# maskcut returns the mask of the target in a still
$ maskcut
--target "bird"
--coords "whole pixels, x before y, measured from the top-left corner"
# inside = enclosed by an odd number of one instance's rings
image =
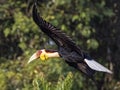
[[[30,58],[28,62],[29,63],[39,58],[40,58],[41,62],[43,59],[43,61],[48,59],[50,58],[54,58],[56,57],[61,58],[70,66],[78,70],[79,71],[80,71],[89,77],[92,77],[95,73],[96,71],[105,72],[111,74],[112,74],[112,71],[108,69],[96,61],[87,53],[86,53],[77,45],[76,44],[71,38],[64,33],[58,28],[54,26],[45,20],[41,17],[39,12],[38,11],[37,1],[33,4],[32,13],[33,20],[36,24],[42,31],[43,32],[54,41],[58,48],[56,49],[58,50],[49,50],[45,49],[37,50]]]

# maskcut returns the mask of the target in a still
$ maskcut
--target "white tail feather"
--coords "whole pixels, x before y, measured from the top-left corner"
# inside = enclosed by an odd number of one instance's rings
[[[106,72],[112,74],[112,72],[108,69],[102,65],[97,62],[93,60],[84,59],[84,60],[90,68],[97,71]]]

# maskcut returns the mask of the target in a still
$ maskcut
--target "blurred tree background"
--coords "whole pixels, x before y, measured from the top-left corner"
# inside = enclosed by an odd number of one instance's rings
[[[51,49],[56,49],[56,45],[43,33],[39,29],[32,19],[31,13],[32,7],[34,0],[0,0],[0,89],[3,90],[97,90],[95,89],[103,90],[120,90],[120,68],[119,70],[120,64],[120,0],[39,0],[39,10],[42,17],[47,21],[51,23],[55,26],[60,28],[64,32],[72,38],[83,50],[88,51],[93,58],[107,67],[114,72],[112,76],[105,73],[96,72],[95,79],[98,81],[99,85],[97,86],[89,79],[84,75],[78,71],[72,68],[65,63],[64,60],[56,58],[54,59],[50,59],[41,63],[39,59],[27,65],[29,58],[36,50],[44,48]]]

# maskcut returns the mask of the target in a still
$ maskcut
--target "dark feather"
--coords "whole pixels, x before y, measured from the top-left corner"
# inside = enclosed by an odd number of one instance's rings
[[[33,7],[33,19],[35,22],[45,34],[46,34],[58,45],[59,49],[58,51],[61,57],[71,66],[81,71],[86,74],[86,75],[91,76],[94,74],[94,70],[90,69],[88,65],[84,62],[84,54],[79,47],[75,44],[71,38],[67,36],[63,33],[62,33],[60,29],[56,28],[56,27],[49,23],[44,20],[43,19],[43,18],[39,16],[39,14],[37,10],[37,3],[35,3]]]
[[[52,25],[44,20],[43,19],[43,18],[39,16],[39,14],[37,10],[37,4],[35,3],[33,7],[33,19],[35,22],[45,34],[47,34],[51,39],[55,41],[55,42],[58,46],[62,46],[67,48],[71,48],[71,50],[73,50],[80,54],[82,57],[83,55],[83,54],[81,50],[74,42],[70,37],[65,35],[65,33],[61,32],[61,30]]]
[[[82,72],[87,75],[87,76],[92,77],[95,72],[95,71],[90,68],[85,62],[77,63],[70,62],[66,61],[66,63],[67,63],[71,66]]]
[[[45,51],[48,53],[50,53],[59,52],[56,50],[46,49]]]

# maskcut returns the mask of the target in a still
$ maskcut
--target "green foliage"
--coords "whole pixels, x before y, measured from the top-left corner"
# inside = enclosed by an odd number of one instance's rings
[[[45,79],[42,74],[39,79],[39,76],[37,80],[37,78],[33,80],[33,86],[35,90],[71,90],[72,84],[72,74],[70,71],[70,74],[69,72],[67,76],[64,80],[63,77],[60,77],[57,83],[47,82],[49,81],[45,80]]]
[[[89,39],[88,41],[87,39],[88,48],[90,48],[97,49],[98,45],[99,45],[97,41],[94,39]]]
[[[53,42],[51,45],[51,40],[44,34],[39,29],[32,19],[31,11],[32,9],[32,4],[34,0],[1,0],[0,3],[0,89],[3,90],[79,90],[96,90],[96,87],[93,82],[85,77],[78,71],[74,69],[69,66],[61,59],[58,60],[57,58],[53,59],[49,59],[49,60],[45,62],[41,62],[38,60],[27,65],[27,62],[29,58],[36,50],[44,48],[51,48],[55,50],[56,46]],[[119,39],[115,37],[120,35],[114,34],[117,33],[116,29],[110,29],[115,22],[117,21],[110,18],[114,16],[118,18],[113,12],[113,6],[117,7],[117,3],[110,5],[110,1],[106,0],[67,0],[39,0],[39,11],[41,16],[46,20],[62,30],[74,40],[76,44],[80,45],[81,49],[87,50],[94,54],[93,57],[102,57],[98,60],[107,66],[108,65],[106,58],[110,59],[113,55],[115,57],[111,59],[118,60],[117,53],[119,56],[119,47],[115,46]],[[116,77],[114,78],[108,75],[104,75],[103,73],[96,73],[95,77],[98,81],[104,83],[101,87],[106,90],[119,90],[120,86],[119,82],[120,80],[120,74],[118,69],[113,71],[118,73],[112,76]],[[120,65],[119,62],[111,61],[114,64],[110,64],[110,69],[112,65],[115,67]],[[111,52],[106,52],[110,48]],[[118,40],[116,42],[110,40]],[[114,53],[111,55],[112,49]]]
[[[72,81],[73,76],[71,72],[65,72],[68,73],[66,77],[62,75],[62,76],[59,74],[56,79],[58,79],[58,82],[57,80],[53,82],[52,80],[55,79],[55,76],[50,74],[51,73],[55,74],[58,70],[59,72],[59,73],[63,73],[62,69],[63,68],[59,66],[63,64],[58,63],[58,60],[54,60],[45,62],[40,62],[38,61],[29,65],[26,64],[26,58],[24,61],[23,59],[21,63],[19,60],[9,61],[3,64],[3,62],[0,67],[1,68],[0,71],[0,76],[1,80],[0,83],[1,81],[0,88],[3,90],[9,89],[12,90],[18,89],[25,90],[34,90],[32,89],[39,90],[64,90],[62,89],[66,90],[66,89],[70,90],[71,86],[72,88],[72,83],[73,79]],[[49,66],[49,62],[51,62],[57,65],[55,65],[55,66],[58,65],[59,69],[57,68],[55,68],[55,71],[51,72],[50,72],[46,71],[47,69],[45,68],[48,68],[52,71],[54,67],[53,65],[51,66]],[[53,78],[48,78],[49,75],[53,76],[51,77]],[[41,65],[35,65],[39,63]],[[2,61],[2,58],[1,59]],[[60,71],[59,70],[60,68]]]

